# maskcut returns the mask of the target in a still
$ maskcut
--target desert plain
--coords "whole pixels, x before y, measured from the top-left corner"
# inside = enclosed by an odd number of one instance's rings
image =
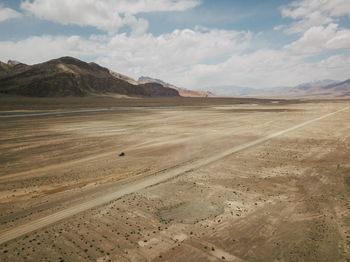
[[[2,97],[0,104],[0,261],[350,261],[350,100],[278,100],[199,98],[130,99],[97,98],[51,99],[24,99]]]

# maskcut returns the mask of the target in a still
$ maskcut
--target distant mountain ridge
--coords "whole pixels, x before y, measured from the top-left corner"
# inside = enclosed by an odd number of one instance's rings
[[[287,90],[287,94],[292,96],[296,96],[309,97],[309,96],[338,97],[350,96],[350,79],[345,81],[327,80],[318,81],[302,84]]]
[[[87,63],[72,57],[62,57],[42,63],[33,65],[27,65],[14,60],[9,60],[7,64],[0,61],[0,94],[42,97],[71,96],[89,96],[94,95],[145,97],[167,97],[176,96],[199,97],[222,96],[247,97],[278,97],[282,98],[295,97],[350,97],[350,79],[343,81],[338,81],[329,79],[304,83],[294,87],[264,88],[257,88],[233,86],[219,86],[207,88],[208,91],[200,90],[191,90],[170,84],[159,79],[143,76],[136,80],[128,76],[113,71],[94,63]]]
[[[28,66],[24,64],[14,60],[10,60],[6,63],[0,61],[0,74],[3,71],[8,71],[12,69],[13,68],[23,67]]]
[[[340,81],[332,80],[326,79],[328,80],[315,81],[307,83],[304,83],[294,87],[282,87],[260,88],[256,88],[233,86],[221,86],[208,88],[209,90],[213,90],[219,96],[251,97],[307,97],[345,97],[350,96],[350,80]]]
[[[333,84],[339,83],[339,81],[327,79],[323,80],[317,81],[307,82],[309,83],[303,83],[293,88],[295,89],[304,90],[308,90],[317,87],[324,87]]]
[[[25,65],[18,62],[0,63],[0,94],[18,95],[40,97],[73,96],[108,95],[138,96],[143,97],[155,97],[180,96],[177,90],[163,86],[159,84],[139,84],[135,85],[130,83],[120,75],[117,77],[111,73],[109,69],[103,67],[95,63],[87,63],[72,57],[64,57],[55,59],[43,63],[32,65]]]
[[[15,60],[8,60],[7,64],[10,66],[15,66],[21,64],[23,64]]]

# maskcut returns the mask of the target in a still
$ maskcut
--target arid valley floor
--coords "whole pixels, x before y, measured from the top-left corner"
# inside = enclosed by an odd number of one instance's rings
[[[0,98],[0,261],[266,261],[350,261],[350,100],[300,101],[240,99],[158,99],[145,100],[101,99],[45,100],[20,99],[16,107],[10,98]]]

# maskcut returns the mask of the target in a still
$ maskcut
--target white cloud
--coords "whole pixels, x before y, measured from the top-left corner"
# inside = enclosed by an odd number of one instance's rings
[[[139,35],[115,34],[117,35],[96,35],[89,38],[83,38],[78,36],[64,37],[43,36],[41,37],[32,37],[16,42],[0,42],[0,57],[4,59],[16,59],[28,63],[35,63],[43,61],[63,55],[73,55],[81,57],[94,55],[97,61],[105,65],[132,75],[145,74],[161,74],[165,72],[173,72],[177,70],[183,70],[196,63],[204,63],[210,60],[224,59],[230,54],[244,50],[249,47],[252,36],[250,32],[242,32],[214,29],[198,28],[193,29],[175,30],[171,33],[155,36],[151,34]]]
[[[337,24],[331,24],[327,26],[312,27],[305,32],[301,38],[294,42],[286,46],[286,48],[294,53],[294,54],[309,55],[317,54],[326,50],[335,49],[350,48],[350,30],[346,29],[339,29]]]
[[[65,37],[42,36],[38,37],[30,37],[26,39],[17,42],[9,41],[4,41],[0,42],[0,56],[3,61],[6,61],[12,59],[20,61],[28,64],[44,62],[46,60],[68,55],[73,56],[81,56],[84,54],[84,50],[86,50],[86,42],[77,36]]]
[[[287,6],[282,9],[282,14],[287,17],[295,19],[302,19],[307,17],[311,14],[315,12],[319,12],[333,17],[348,16],[350,17],[350,2],[347,0],[299,0],[293,2]]]
[[[247,48],[250,42],[251,34],[247,32],[241,32],[211,29],[212,30],[198,28],[194,30],[187,29],[181,30],[176,30],[171,33],[161,35],[156,37],[152,35],[148,35],[133,37],[129,37],[125,34],[116,36],[109,39],[107,45],[102,47],[110,51],[97,60],[103,64],[112,66],[114,68],[127,69],[130,74],[135,75],[142,74],[161,75],[166,74],[167,76],[174,72],[187,70],[190,65],[211,60],[215,60],[232,53]]]
[[[282,7],[281,12],[282,16],[293,19],[298,21],[295,22],[284,31],[289,34],[305,32],[307,30],[311,27],[318,26],[327,25],[331,23],[335,23],[339,17],[345,16],[350,17],[350,0],[297,0],[286,6]]]
[[[324,15],[317,11],[316,11],[312,13],[306,18],[302,19],[299,21],[292,23],[292,25],[288,26],[283,31],[287,34],[292,34],[305,32],[307,30],[311,27],[318,26],[327,25],[334,22],[334,19],[331,18]]]
[[[296,66],[300,61],[297,61],[290,57],[284,52],[268,49],[263,49],[251,53],[232,55],[229,59],[222,63],[213,65],[200,64],[194,65],[187,75],[189,81],[197,81],[191,85],[217,86],[224,85],[253,86],[253,87],[270,86],[289,85],[295,76],[294,74],[286,73]],[[191,80],[191,75],[195,75],[197,77]]]
[[[145,12],[151,12],[172,11],[184,11],[193,8],[197,6],[201,3],[201,0],[156,0],[158,1],[150,0],[120,0],[118,1],[112,1],[113,5],[122,13],[128,13],[135,14]]]
[[[266,49],[243,55],[234,55],[229,59],[223,63],[211,65],[203,64],[194,65],[189,71],[184,74],[183,82],[189,86],[196,87],[203,87],[231,85],[253,87],[294,86],[301,83],[323,79],[332,79],[343,80],[349,78],[350,62],[350,56],[342,55],[336,55],[318,62],[306,62],[297,57],[291,56],[286,52],[275,50]]]
[[[10,8],[7,8],[5,7],[0,4],[0,23],[10,19],[20,18],[22,16],[21,13],[18,12]]]
[[[112,32],[116,32],[124,26],[129,26],[137,33],[142,33],[147,30],[148,24],[146,20],[134,17],[136,14],[144,12],[175,11],[181,11],[192,8],[200,4],[199,0],[117,0],[66,0],[26,0],[21,4],[21,8],[27,12],[32,14],[41,19],[55,22],[63,25],[72,24],[83,26],[92,26],[105,31]]]

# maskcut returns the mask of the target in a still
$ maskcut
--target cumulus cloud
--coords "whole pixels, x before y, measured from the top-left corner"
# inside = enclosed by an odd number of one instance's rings
[[[109,65],[115,68],[124,68],[128,69],[130,74],[134,75],[143,74],[156,74],[160,75],[165,74],[169,75],[177,71],[183,71],[187,70],[189,66],[196,63],[213,61],[229,54],[246,48],[249,46],[251,35],[249,32],[241,32],[211,29],[196,28],[195,30],[188,29],[180,30],[176,30],[170,33],[158,36],[148,35],[133,37],[129,37],[125,34],[116,36],[109,39],[105,48],[110,51],[104,56],[98,58],[98,61],[105,65]]]
[[[7,8],[0,4],[0,23],[5,21],[8,20],[12,19],[19,18],[22,16],[21,13],[18,12],[10,8]]]
[[[192,8],[200,4],[200,0],[158,0],[156,1],[150,0],[77,0],[73,1],[69,0],[26,0],[21,4],[21,8],[27,12],[41,19],[50,21],[65,25],[69,24],[73,24],[81,26],[92,26],[105,31],[112,32],[116,32],[124,26],[128,26],[138,33],[142,33],[146,31],[148,27],[148,23],[145,19],[137,18],[135,15],[140,13],[166,11],[181,11]]]
[[[191,69],[184,76],[183,82],[193,87],[204,87],[230,85],[254,87],[258,88],[262,87],[285,86],[293,86],[305,82],[314,81],[322,79],[334,79],[343,80],[349,77],[349,70],[350,56],[344,55],[335,55],[317,62],[306,62],[298,57],[292,56],[281,50],[262,49],[248,54],[242,54],[234,55],[229,59],[223,63],[208,65],[210,64],[201,64],[193,65]]]
[[[286,46],[286,48],[296,54],[306,55],[310,55],[317,54],[324,51],[332,49],[337,49],[350,48],[350,30],[346,29],[339,29],[337,24],[331,24],[327,26],[312,27],[305,32],[301,38],[294,42]]]
[[[291,34],[304,32],[311,27],[329,25],[327,24],[335,23],[339,17],[350,17],[350,1],[346,0],[297,0],[299,1],[294,1],[290,4],[286,6],[282,7],[281,12],[283,17],[291,18],[297,21],[292,23],[289,27],[285,29],[285,32]]]
[[[5,61],[12,59],[20,61],[28,64],[44,62],[46,60],[68,55],[80,57],[86,53],[87,49],[87,42],[82,39],[78,36],[65,37],[63,36],[42,36],[38,37],[34,36],[16,42],[12,41],[0,41],[0,54],[2,60]]]
[[[293,2],[282,9],[282,14],[287,17],[295,19],[299,19],[306,18],[311,14],[315,12],[319,12],[331,17],[350,16],[350,2],[347,0],[299,0]]]
[[[71,55],[81,57],[95,55],[95,61],[119,71],[136,76],[143,74],[157,75],[166,74],[170,74],[176,71],[184,71],[194,64],[207,62],[225,58],[229,54],[247,49],[250,45],[252,35],[248,32],[241,32],[225,30],[198,28],[193,29],[175,30],[171,33],[155,36],[151,34],[137,35],[118,34],[114,35],[97,35],[86,38],[77,36],[65,37],[41,36],[43,37],[32,37],[16,42],[0,42],[0,47],[1,57],[8,59],[16,59],[28,63],[35,63],[43,61],[63,55]]]
[[[150,0],[121,0],[117,1],[112,1],[116,8],[122,13],[128,13],[135,14],[144,12],[179,11],[184,11],[193,8],[197,6],[201,3],[201,0],[156,0],[158,1]]]

